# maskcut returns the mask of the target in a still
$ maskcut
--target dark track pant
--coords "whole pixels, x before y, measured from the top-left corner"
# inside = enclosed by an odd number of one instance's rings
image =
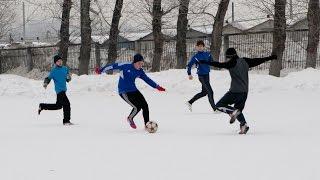
[[[138,113],[142,108],[143,113],[144,123],[147,124],[145,123],[149,122],[149,110],[148,105],[144,97],[140,92],[141,91],[135,91],[133,92],[129,92],[120,94],[121,98],[129,104],[129,105],[133,107],[133,108],[128,118],[133,119]]]
[[[65,91],[63,91],[57,94],[57,100],[55,104],[48,104],[42,103],[40,104],[40,108],[44,110],[58,110],[62,108],[63,108],[64,117],[63,122],[63,123],[67,123],[70,122],[70,114],[71,110],[70,107],[70,103],[67,96],[66,95]]]
[[[246,101],[248,93],[247,92],[241,93],[227,92],[217,103],[216,105],[219,110],[224,112],[228,114],[232,113],[236,108],[242,112],[245,106]],[[239,114],[241,115],[238,115],[237,119],[240,123],[241,126],[247,123],[244,117],[243,113]],[[230,106],[230,105],[234,104],[234,107]]]
[[[210,104],[213,110],[215,108],[215,104],[213,95],[213,91],[210,84],[210,80],[209,75],[198,75],[200,83],[201,81],[202,87],[202,91],[194,96],[189,102],[191,104],[195,102],[197,100],[203,97],[208,95],[208,99]]]

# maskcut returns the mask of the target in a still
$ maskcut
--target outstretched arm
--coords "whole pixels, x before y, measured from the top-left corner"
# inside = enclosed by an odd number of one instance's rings
[[[270,60],[277,59],[277,56],[275,55],[271,55],[273,56],[270,56],[262,58],[242,58],[246,61],[250,68],[253,67],[257,66],[265,62]]]
[[[140,78],[144,81],[150,86],[154,88],[157,88],[158,86],[158,84],[157,84],[146,75],[144,71],[143,71],[140,76]]]
[[[119,69],[121,70],[123,65],[127,63],[115,63],[113,64],[109,64],[104,66],[99,69],[100,74],[101,73],[104,73],[108,71],[109,70],[115,70]]]
[[[208,64],[208,65],[220,68],[224,68],[229,69],[235,67],[236,63],[237,63],[236,59],[231,59],[230,61],[222,63],[215,61],[209,61],[211,62],[205,61],[198,61],[202,64]]]

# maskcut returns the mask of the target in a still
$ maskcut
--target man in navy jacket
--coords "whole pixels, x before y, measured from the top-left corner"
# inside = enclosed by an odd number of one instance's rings
[[[202,86],[202,90],[191,99],[191,100],[187,101],[187,107],[188,105],[190,111],[192,111],[192,104],[199,99],[203,97],[208,95],[208,99],[212,109],[215,111],[216,110],[215,105],[213,91],[210,84],[210,77],[209,75],[210,71],[210,67],[208,64],[204,64],[204,63],[200,64],[199,61],[210,62],[212,61],[212,57],[210,53],[205,51],[204,52],[205,45],[203,41],[199,40],[196,44],[196,48],[198,52],[192,57],[187,66],[187,73],[189,77],[190,80],[194,79],[191,73],[191,69],[194,64],[197,68],[197,72],[199,80]]]
[[[120,76],[118,84],[118,92],[121,98],[134,108],[133,109],[127,118],[127,120],[132,128],[136,130],[136,126],[133,119],[142,108],[145,126],[149,120],[149,111],[148,104],[144,97],[141,93],[137,88],[135,84],[135,78],[139,78],[146,82],[150,86],[160,91],[165,91],[165,89],[160,86],[148,77],[145,73],[142,67],[144,63],[144,57],[140,54],[136,54],[132,63],[116,63],[109,65],[107,65],[99,69],[97,73],[103,73],[109,70],[120,70]]]

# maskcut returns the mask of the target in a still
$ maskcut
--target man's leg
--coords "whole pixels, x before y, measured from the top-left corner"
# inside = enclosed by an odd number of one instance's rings
[[[126,93],[120,94],[121,98],[126,101],[129,105],[133,107],[133,108],[127,119],[130,124],[131,127],[135,129],[136,129],[136,126],[133,120],[133,119],[138,113],[141,109],[141,108],[138,103],[137,105],[137,99],[136,101],[138,94],[137,96],[137,92],[129,92],[131,93]]]
[[[143,113],[144,123],[147,124],[145,123],[149,122],[149,111],[148,104],[145,99],[143,95],[139,92],[138,96],[137,97],[137,101],[139,105],[140,108],[141,106]]]
[[[54,104],[40,103],[39,108],[39,115],[42,110],[58,110],[62,108],[62,106],[59,102],[60,93],[58,94],[57,95],[56,103]]]
[[[210,80],[209,75],[205,76],[202,76],[204,77],[199,80],[203,82],[200,82],[204,85],[203,86],[207,93],[209,102],[213,110],[214,109],[216,108],[214,100],[213,92],[212,88],[210,84]]]
[[[64,118],[63,121],[64,125],[66,123],[70,123],[71,116],[71,112],[70,103],[68,98],[65,93],[66,92],[62,92],[61,95],[59,105],[60,103],[63,107]]]
[[[242,112],[245,106],[246,101],[247,97],[247,93],[237,93],[237,97],[235,99],[235,103],[234,107],[239,110],[241,111],[241,115],[240,113],[237,117],[237,119],[240,123],[240,126],[242,126],[246,124],[246,121],[244,116]]]
[[[217,103],[216,106],[218,110],[225,113],[230,115],[235,109],[236,108],[229,106],[234,103],[234,101],[233,94],[231,92],[227,92]]]
[[[207,91],[205,85],[203,84],[203,80],[200,79],[203,79],[202,76],[199,76],[199,80],[202,85],[202,89],[200,93],[196,94],[192,99],[188,101],[191,105],[192,104],[199,99],[207,95]]]

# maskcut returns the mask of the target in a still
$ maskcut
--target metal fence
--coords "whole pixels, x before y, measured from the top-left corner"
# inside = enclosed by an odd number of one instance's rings
[[[229,41],[226,44],[227,47],[233,47],[238,50],[239,56],[252,58],[253,57],[259,57],[268,56],[271,54],[273,37],[272,32],[258,32],[260,33],[236,34],[228,35],[228,37],[225,37],[226,41]],[[308,30],[297,30],[295,31],[287,31],[286,36],[285,49],[282,61],[282,65],[283,69],[300,69],[304,68],[306,64],[306,60],[307,52],[306,52],[308,40]],[[253,69],[262,70],[269,69],[270,63],[265,63]],[[320,48],[318,48],[317,67],[320,67]]]
[[[58,47],[54,46],[47,47],[35,47],[15,49],[0,49],[0,73],[16,68],[20,66],[28,67],[28,69],[36,68],[42,71],[48,71],[52,65],[52,56],[57,53]],[[224,35],[222,45],[219,61],[224,61],[224,57],[223,55],[227,47],[234,47],[238,52],[240,57],[261,57],[270,55],[272,48],[272,32],[260,32],[256,33],[248,33]],[[297,31],[288,31],[287,33],[286,46],[283,58],[283,69],[292,68],[301,69],[305,67],[306,61],[306,52],[308,36],[308,30],[299,30]],[[118,43],[118,56],[117,61],[122,62],[131,61],[133,55],[137,52],[142,53],[145,58],[145,69],[150,70],[152,62],[154,46],[153,41],[147,41],[125,42]],[[174,69],[177,63],[176,52],[176,40],[168,40],[164,42],[164,46],[160,70]],[[89,68],[91,73],[97,64],[102,64],[106,63],[108,54],[108,48],[106,47],[97,46],[93,43],[91,54]],[[77,73],[79,64],[80,45],[72,45],[69,47],[68,60],[67,64],[73,72]],[[206,37],[195,37],[193,38],[187,39],[187,56],[189,60],[195,52],[196,54],[195,45],[196,41],[200,39],[204,40],[206,47],[210,48],[210,38]],[[269,68],[269,63],[266,63],[255,68],[257,70],[265,70]],[[318,67],[320,64],[320,48],[318,48],[317,65]]]

